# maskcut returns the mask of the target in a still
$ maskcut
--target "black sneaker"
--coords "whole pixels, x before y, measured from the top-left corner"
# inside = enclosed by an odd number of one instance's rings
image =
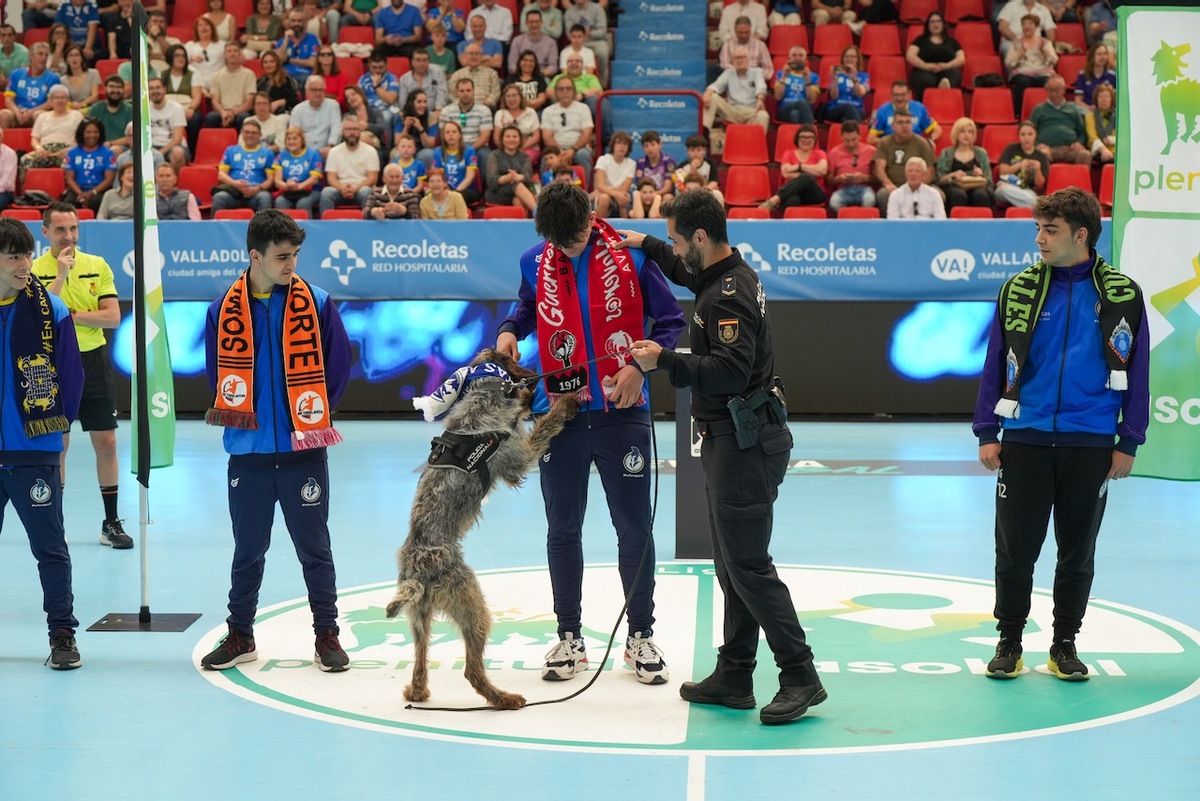
[[[341,672],[348,669],[349,657],[340,645],[337,635],[331,628],[318,634],[315,641],[315,651],[314,658],[319,669],[326,672]]]
[[[815,706],[827,700],[828,696],[822,685],[818,682],[813,684],[782,686],[771,703],[763,707],[760,713],[760,720],[763,724],[772,725],[784,724],[799,719],[810,707]]]
[[[986,671],[986,676],[997,679],[1011,679],[1017,677],[1023,666],[1023,650],[1020,643],[1012,640],[1001,639],[997,646],[995,655],[988,665]]]
[[[756,700],[750,687],[734,687],[726,683],[714,673],[700,682],[684,682],[680,687],[680,697],[691,703],[720,705],[735,709],[753,709],[756,705]]]
[[[200,660],[203,668],[211,670],[225,670],[231,668],[240,663],[251,662],[257,660],[257,654],[253,635],[230,628],[227,635],[220,645]]]
[[[123,531],[122,520],[107,520],[103,522],[99,538],[100,543],[116,549],[131,549],[134,545],[133,539]]]
[[[1089,679],[1088,668],[1079,658],[1073,641],[1066,641],[1051,645],[1047,665],[1050,671],[1060,679],[1067,681],[1084,681]]]
[[[82,664],[74,635],[68,629],[57,629],[49,638],[51,651],[45,663],[55,670],[69,670],[79,668]]]

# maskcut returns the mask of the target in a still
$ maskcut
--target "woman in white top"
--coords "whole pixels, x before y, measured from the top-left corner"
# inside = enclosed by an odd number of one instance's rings
[[[206,18],[213,24],[216,38],[222,42],[237,41],[236,36],[238,28],[237,22],[232,14],[225,11],[225,0],[208,0],[208,11],[201,16]]]
[[[636,163],[629,156],[632,145],[631,135],[623,131],[616,131],[610,139],[610,153],[601,156],[596,163],[593,175],[595,186],[593,196],[597,214],[602,217],[617,216],[628,216],[632,198],[631,189],[636,172]]]
[[[224,42],[216,38],[216,28],[206,16],[199,16],[193,24],[193,39],[184,45],[188,58],[190,67],[195,76],[193,81],[206,90],[215,72],[224,67]]]
[[[20,158],[19,166],[22,177],[29,168],[62,167],[65,151],[76,144],[75,135],[83,117],[80,111],[69,108],[69,92],[66,86],[57,83],[48,90],[48,96],[51,106],[49,110],[39,115],[34,122],[31,131],[31,150]]]
[[[522,135],[521,149],[529,156],[531,164],[537,164],[540,157],[541,131],[540,121],[537,112],[529,107],[519,87],[514,84],[508,84],[502,91],[499,107],[494,116],[493,141],[496,148],[501,147],[501,135],[505,126],[514,125],[519,129]]]

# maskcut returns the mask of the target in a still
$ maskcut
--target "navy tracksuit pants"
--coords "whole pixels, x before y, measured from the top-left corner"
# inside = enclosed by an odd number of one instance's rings
[[[336,580],[328,526],[329,497],[328,464],[325,459],[283,466],[261,466],[256,457],[232,456],[228,468],[228,497],[235,544],[231,575],[227,623],[232,628],[252,634],[276,504],[280,507],[302,568],[314,621],[314,632],[331,629],[337,634]]]
[[[68,629],[73,635],[79,623],[73,614],[72,567],[64,531],[60,468],[56,461],[54,465],[6,466],[0,469],[0,529],[2,529],[4,507],[11,502],[28,535],[31,551],[37,562],[49,632],[53,634],[58,629]]]
[[[583,568],[582,526],[586,510],[591,464],[597,465],[618,542],[618,565],[625,596],[637,581],[628,609],[629,632],[652,633],[655,558],[653,541],[641,575],[636,575],[650,533],[650,429],[647,423],[632,422],[587,428],[584,413],[554,438],[539,467],[548,526],[547,553],[559,636],[569,633],[578,638],[581,632]]]

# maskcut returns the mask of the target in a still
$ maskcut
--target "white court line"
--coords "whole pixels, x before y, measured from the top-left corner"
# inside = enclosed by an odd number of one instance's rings
[[[691,754],[688,760],[688,767],[686,801],[703,801],[705,793],[705,777],[706,757],[702,754]]]

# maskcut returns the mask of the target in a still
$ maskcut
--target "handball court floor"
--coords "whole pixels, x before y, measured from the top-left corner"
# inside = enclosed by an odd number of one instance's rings
[[[704,561],[675,559],[675,476],[668,461],[660,472],[657,520],[658,640],[672,674],[667,687],[639,686],[623,666],[619,647],[594,686],[575,700],[512,712],[453,713],[406,710],[401,694],[412,653],[403,622],[381,619],[418,474],[436,427],[414,421],[340,421],[345,443],[331,450],[331,521],[344,645],[356,663],[346,674],[323,674],[310,665],[312,641],[299,566],[278,515],[256,622],[259,660],[222,674],[203,674],[197,661],[223,633],[231,543],[219,432],[190,419],[179,423],[175,465],[151,475],[150,600],[154,613],[202,613],[184,633],[86,631],[110,612],[137,612],[141,548],[117,553],[97,544],[100,508],[90,447],[78,431],[70,455],[65,517],[72,555],[82,669],[63,673],[42,666],[48,652],[35,565],[17,516],[8,509],[0,549],[0,799],[62,798],[182,801],[239,798],[529,799],[699,801],[703,799],[1032,797],[1063,794],[1084,799],[1196,798],[1200,780],[1200,554],[1198,485],[1136,478],[1114,484],[1096,558],[1093,602],[1078,643],[1095,677],[1069,684],[1037,670],[1005,683],[978,675],[994,648],[991,596],[994,477],[979,468],[968,423],[793,422],[795,464],[780,490],[772,550],[806,627],[831,698],[793,726],[762,727],[754,711],[687,707],[677,686],[711,668],[720,597]],[[523,489],[494,492],[465,545],[497,620],[488,654],[495,683],[535,700],[557,698],[584,682],[543,683],[537,671],[553,633],[540,492],[535,474]],[[594,674],[620,605],[615,543],[597,476],[593,476],[585,536],[584,622]],[[453,631],[440,630],[430,701],[453,706],[478,703],[453,662],[459,653]],[[1026,654],[1030,668],[1044,662],[1053,558],[1052,540],[1039,563]],[[122,465],[121,508],[130,534],[137,530],[137,485]],[[763,642],[755,692],[761,705],[774,693],[773,663]],[[659,459],[675,459],[674,423],[657,423]],[[118,432],[122,462],[129,458],[128,422]],[[688,502],[703,503],[701,490],[686,488]]]

